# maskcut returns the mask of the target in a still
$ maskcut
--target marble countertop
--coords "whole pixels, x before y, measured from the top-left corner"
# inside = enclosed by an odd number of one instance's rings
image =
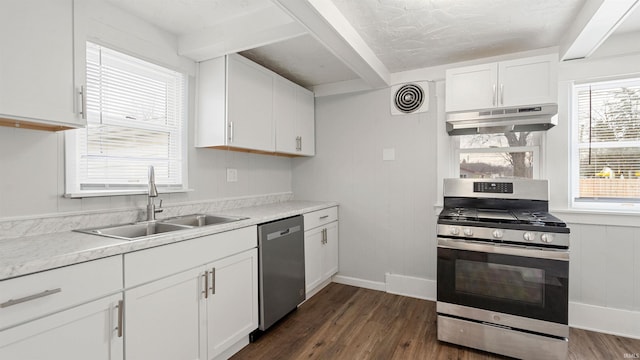
[[[225,210],[219,211],[220,215],[249,217],[248,219],[230,223],[160,234],[133,241],[120,240],[107,237],[70,231],[31,236],[20,237],[0,240],[0,281],[28,274],[115,255],[119,255],[129,252],[190,239],[263,223],[279,219],[319,210],[338,205],[334,202],[302,201],[289,201],[263,205]]]

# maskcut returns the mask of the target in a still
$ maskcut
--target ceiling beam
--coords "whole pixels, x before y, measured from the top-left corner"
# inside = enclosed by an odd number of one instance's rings
[[[306,29],[277,6],[273,5],[254,12],[246,14],[240,17],[233,17],[221,23],[192,34],[185,35],[178,38],[178,54],[190,58],[196,61],[202,61],[286,40],[307,34]]]
[[[587,1],[568,30],[567,34],[560,46],[560,58],[562,61],[585,58],[590,56],[605,41],[636,7],[640,4],[640,0],[587,0]]]
[[[279,5],[294,18],[298,20],[314,37],[354,72],[359,75],[366,84],[372,88],[380,88],[390,86],[390,74],[386,66],[382,63],[340,11],[336,7],[331,0],[272,0]]]

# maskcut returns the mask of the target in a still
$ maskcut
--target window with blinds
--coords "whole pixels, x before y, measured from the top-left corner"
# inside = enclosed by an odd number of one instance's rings
[[[574,85],[573,134],[573,161],[574,165],[573,176],[573,203],[640,203],[640,78]]]
[[[88,42],[86,54],[86,94],[87,128],[72,131],[67,138],[67,167],[67,195],[94,193],[139,192],[147,188],[148,166],[154,165],[157,188],[167,191],[185,189],[186,162],[184,158],[185,96],[186,78],[183,74],[113,50],[99,45]]]

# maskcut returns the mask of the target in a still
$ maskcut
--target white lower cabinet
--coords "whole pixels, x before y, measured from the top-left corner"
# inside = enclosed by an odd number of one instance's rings
[[[339,269],[338,260],[338,247],[339,243],[337,206],[331,208],[304,214],[305,228],[305,276],[307,299],[317,291],[319,286],[326,283],[331,277],[337,273]]]
[[[49,360],[53,359],[76,360],[118,360],[123,359],[123,339],[119,331],[119,305],[123,295],[117,294],[44,317],[0,332],[0,359],[31,360]]]
[[[227,349],[245,337],[258,327],[258,294],[257,249],[252,250],[217,261],[210,265],[209,271],[210,277],[210,293],[206,302],[207,326],[207,347],[208,359],[212,359],[221,354]]]
[[[206,359],[205,350],[200,343],[201,311],[200,306],[203,288],[201,277],[202,272],[199,268],[190,270],[129,290],[125,291],[126,308],[125,313],[125,352],[128,360],[143,359],[167,360],[182,359],[187,360]]]
[[[57,359],[74,360],[96,359],[101,360],[114,360],[123,359],[122,316],[122,256],[111,257],[59,268],[11,279],[0,281],[0,359],[33,360]]]
[[[226,358],[228,350],[241,341],[248,340],[248,334],[258,327],[258,315],[257,230],[255,226],[141,251],[125,255],[125,269],[131,269],[131,273],[125,270],[125,282],[145,283],[125,290],[125,354],[127,360],[167,360],[182,359],[186,360]],[[180,264],[187,269],[190,258],[193,262],[190,268],[176,274],[166,276],[163,272]],[[154,275],[157,279],[150,282],[145,277],[145,273]],[[211,262],[203,262],[203,258],[208,258]]]

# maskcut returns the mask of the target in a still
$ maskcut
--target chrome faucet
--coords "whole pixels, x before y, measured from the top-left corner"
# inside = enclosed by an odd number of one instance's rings
[[[156,221],[155,214],[163,211],[162,209],[156,209],[154,202],[154,198],[159,196],[156,187],[155,180],[154,167],[149,165],[148,174],[148,194],[147,217],[147,221]],[[162,200],[160,200],[160,208],[162,207]]]

